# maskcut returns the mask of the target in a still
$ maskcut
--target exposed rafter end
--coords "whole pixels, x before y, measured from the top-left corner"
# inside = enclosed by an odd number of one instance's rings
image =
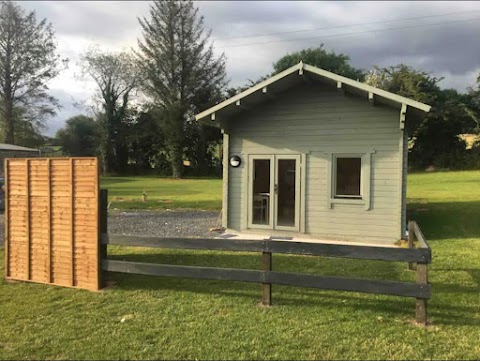
[[[402,129],[402,131],[405,127],[406,114],[407,110],[407,105],[403,103],[400,112],[400,129]]]
[[[248,110],[248,107],[241,103],[241,100],[237,100],[236,102],[236,106],[242,109],[247,110]]]
[[[303,61],[300,61],[299,64],[299,75],[304,75],[304,66]]]
[[[368,94],[368,98],[369,102],[373,105],[375,105],[375,96],[373,92],[369,92]]]
[[[276,97],[273,93],[269,92],[268,93],[268,89],[269,88],[265,87],[263,88],[262,89],[262,93],[266,95],[268,98],[272,99],[276,99]]]
[[[343,94],[345,94],[345,89],[342,82],[341,81],[337,81],[336,86],[337,91]]]
[[[215,112],[211,114],[211,121],[215,121],[216,119],[216,113]]]

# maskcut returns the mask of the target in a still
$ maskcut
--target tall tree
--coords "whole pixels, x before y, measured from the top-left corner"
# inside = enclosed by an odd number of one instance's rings
[[[23,121],[30,121],[42,119],[44,115],[53,113],[57,103],[55,99],[48,95],[48,88],[46,83],[57,75],[60,69],[60,60],[56,52],[56,45],[51,24],[44,19],[38,22],[35,12],[26,13],[23,9],[14,2],[4,0],[0,5],[0,92],[1,118],[5,131],[5,142],[15,144],[15,108],[28,109],[30,116],[23,118]]]
[[[210,33],[204,33],[204,20],[191,0],[179,1],[156,0],[150,7],[150,18],[139,19],[143,34],[143,39],[138,42],[139,48],[138,57],[144,73],[144,84],[146,92],[151,98],[156,107],[160,107],[159,112],[166,138],[166,145],[172,166],[173,176],[177,178],[181,177],[183,168],[182,163],[185,143],[183,135],[185,130],[187,120],[192,118],[195,113],[212,105],[221,98],[221,92],[226,85],[225,64],[224,55],[217,57],[214,52],[213,46],[210,42]]]
[[[133,56],[125,52],[114,53],[102,52],[97,49],[92,49],[82,56],[82,65],[84,73],[88,74],[95,82],[98,88],[98,92],[94,97],[100,105],[100,112],[97,117],[102,126],[102,132],[101,151],[104,175],[110,172],[119,172],[126,166],[128,159],[128,152],[125,139],[126,133],[126,129],[125,125],[128,121],[128,114],[132,92],[138,85],[140,78],[137,64]]]
[[[63,154],[71,156],[95,156],[98,154],[101,135],[99,123],[92,118],[84,115],[78,115],[67,119],[65,127],[57,131],[55,138],[56,138],[56,143],[62,147]]]
[[[276,74],[302,61],[310,65],[315,66],[334,73],[356,80],[363,81],[365,74],[362,70],[354,68],[349,64],[350,60],[349,56],[342,53],[336,53],[333,51],[327,52],[323,47],[323,43],[319,46],[305,49],[295,52],[287,54],[278,60],[273,65],[274,70],[273,74]]]

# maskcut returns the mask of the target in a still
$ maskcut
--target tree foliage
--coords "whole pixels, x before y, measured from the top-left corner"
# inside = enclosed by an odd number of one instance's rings
[[[126,132],[126,126],[132,91],[137,87],[140,81],[140,73],[136,62],[132,55],[124,52],[115,53],[103,52],[96,49],[92,49],[82,56],[82,65],[84,73],[88,74],[95,82],[98,88],[95,98],[100,105],[100,111],[97,116],[102,128],[101,148],[100,146],[104,173],[121,171],[128,164],[128,151],[125,140]]]
[[[47,23],[46,18],[38,22],[35,12],[26,13],[16,2],[4,1],[0,3],[0,82],[1,118],[5,134],[5,142],[15,144],[15,125],[27,122],[34,128],[36,122],[42,123],[45,116],[54,114],[57,102],[53,97],[49,96],[47,82],[58,74],[60,67],[59,57],[56,53],[56,45],[51,24]],[[22,118],[16,122],[16,110],[21,109]]]
[[[100,124],[90,117],[83,115],[79,115],[69,118],[66,122],[65,127],[57,131],[55,138],[56,138],[56,143],[61,146],[63,154],[70,156],[97,156],[99,152],[99,147],[101,136]]]
[[[157,108],[165,135],[165,144],[172,167],[173,177],[181,177],[183,169],[182,163],[184,155],[184,149],[189,146],[184,137],[188,120],[193,118],[194,114],[212,105],[221,98],[221,93],[226,84],[225,65],[225,56],[216,57],[213,46],[210,42],[210,33],[204,33],[204,18],[198,15],[198,10],[190,0],[182,1],[156,0],[150,7],[150,18],[139,19],[143,34],[143,39],[138,42],[139,48],[138,57],[144,74],[144,90]]]
[[[152,111],[143,112],[137,113],[129,126],[126,140],[128,145],[129,155],[130,162],[134,171],[139,173],[151,171],[154,167],[158,173],[167,174],[170,169],[164,169],[169,166],[165,161],[165,136],[158,120],[158,116]]]
[[[363,81],[365,74],[362,70],[354,68],[350,64],[350,57],[342,53],[336,53],[333,51],[328,52],[323,47],[323,43],[319,46],[305,49],[295,52],[287,54],[278,60],[273,65],[274,71],[272,75],[276,74],[302,61],[310,65],[347,77],[356,80]]]
[[[413,146],[410,150],[409,164],[414,168],[424,169],[430,166],[434,166],[438,168],[463,168],[466,163],[466,143],[458,137],[466,130],[467,114],[461,105],[465,100],[465,96],[452,89],[441,90],[438,84],[442,79],[433,76],[428,72],[417,70],[403,64],[385,68],[375,67],[366,77],[366,83],[381,88],[390,92],[432,105],[432,109],[419,124],[408,124],[409,137],[413,142]]]
[[[418,70],[403,64],[398,65],[385,68],[375,66],[373,70],[368,73],[365,78],[365,82],[370,85],[380,88],[399,95],[413,99],[417,101],[429,104],[435,103],[440,92],[438,83],[444,78],[438,78],[434,77],[428,72]]]

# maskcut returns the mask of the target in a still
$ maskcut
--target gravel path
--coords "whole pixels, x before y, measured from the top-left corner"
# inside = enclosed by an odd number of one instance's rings
[[[108,224],[109,233],[147,235],[167,237],[210,237],[213,235],[219,235],[217,233],[208,232],[210,228],[215,227],[219,216],[219,212],[203,211],[127,211],[123,212],[119,211],[111,211],[109,215]]]
[[[147,235],[169,237],[209,237],[219,234],[215,232],[209,232],[210,228],[218,226],[217,221],[219,216],[219,212],[205,211],[109,211],[108,226],[109,233]],[[4,239],[4,215],[0,213],[0,245],[3,245]]]

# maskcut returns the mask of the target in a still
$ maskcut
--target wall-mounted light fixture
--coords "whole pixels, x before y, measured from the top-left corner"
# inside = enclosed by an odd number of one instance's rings
[[[239,167],[241,163],[241,160],[239,156],[234,156],[230,157],[230,158],[229,162],[232,167]]]

